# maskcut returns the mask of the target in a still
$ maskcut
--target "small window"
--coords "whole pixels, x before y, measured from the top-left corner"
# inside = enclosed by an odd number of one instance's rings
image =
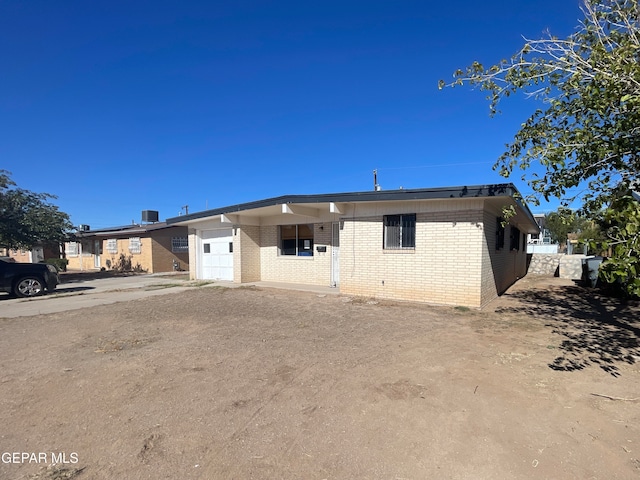
[[[505,238],[505,228],[503,224],[504,219],[500,217],[496,217],[496,232],[495,249],[498,250],[504,248]]]
[[[203,253],[208,254],[209,254],[211,250],[210,249],[210,245],[209,243],[205,243],[204,245],[203,243]]]
[[[510,229],[510,250],[513,250],[518,251],[520,248],[520,238],[521,234],[518,228],[511,226]]]
[[[280,254],[294,256],[313,256],[314,235],[313,234],[314,228],[312,224],[303,224],[299,225],[284,225],[280,226]]]
[[[384,216],[383,221],[384,225],[383,244],[383,249],[415,249],[416,214],[404,214],[402,215],[388,215]]]
[[[113,254],[117,253],[117,240],[115,239],[108,239],[106,242],[106,248],[107,252]]]
[[[140,254],[141,252],[141,241],[140,237],[130,237],[129,240],[129,252],[133,254]]]
[[[172,242],[172,252],[177,253],[187,253],[189,250],[188,241],[188,237],[172,237],[171,244]]]

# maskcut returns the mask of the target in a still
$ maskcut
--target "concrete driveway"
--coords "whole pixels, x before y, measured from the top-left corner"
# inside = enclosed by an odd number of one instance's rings
[[[61,312],[89,307],[133,300],[169,293],[174,293],[196,288],[211,287],[221,287],[234,288],[242,286],[228,281],[190,281],[187,273],[170,274],[172,273],[115,275],[109,272],[86,272],[82,273],[61,273],[60,283],[54,292],[30,299],[14,298],[0,291],[0,318],[11,318]],[[339,289],[322,286],[289,284],[273,282],[255,282],[242,285],[269,288],[306,291],[324,295],[332,295],[339,294]]]
[[[202,282],[189,281],[187,275],[155,274],[141,274],[121,276],[101,276],[89,273],[69,274],[64,273],[60,275],[61,282],[55,291],[35,298],[28,299],[11,297],[7,294],[0,293],[0,318],[10,318],[60,312],[113,303],[138,299],[170,292],[177,292],[198,286],[203,286]],[[229,282],[212,282],[205,285],[230,285]]]

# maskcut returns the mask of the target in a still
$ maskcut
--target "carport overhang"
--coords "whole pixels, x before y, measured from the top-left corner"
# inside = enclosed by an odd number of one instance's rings
[[[348,210],[348,205],[331,202],[305,203],[301,202],[287,202],[246,208],[226,208],[221,211],[210,211],[200,212],[196,214],[168,219],[172,225],[183,225],[198,229],[202,225],[216,223],[231,225],[252,225],[259,226],[263,225],[295,223],[299,221],[305,221],[311,223],[326,221],[331,221],[332,217],[342,214]]]

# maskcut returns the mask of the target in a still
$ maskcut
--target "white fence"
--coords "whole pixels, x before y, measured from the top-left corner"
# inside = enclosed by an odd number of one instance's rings
[[[555,254],[559,253],[559,244],[527,244],[527,254]]]

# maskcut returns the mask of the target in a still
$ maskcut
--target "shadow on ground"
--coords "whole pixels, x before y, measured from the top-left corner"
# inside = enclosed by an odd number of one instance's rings
[[[512,313],[529,315],[541,319],[555,333],[565,337],[560,347],[562,354],[549,364],[549,368],[560,371],[569,371],[580,370],[590,366],[598,366],[615,377],[620,376],[619,363],[633,364],[640,359],[640,302],[608,297],[597,290],[576,286],[552,286],[546,289],[533,289],[514,292],[508,295],[517,301],[517,306],[498,309],[496,313]]]
[[[54,292],[51,293],[62,294],[75,293],[88,291],[89,290],[93,290],[96,288],[94,287],[81,286],[75,287],[62,287],[62,289],[59,285]]]
[[[46,292],[41,295],[35,297],[27,298],[20,298],[10,294],[0,294],[0,301],[12,300],[16,300],[26,301],[39,299],[46,298],[56,298],[57,295],[65,294],[78,293],[83,293],[90,290],[94,290],[95,287],[88,286],[66,287],[61,288],[59,284],[58,286],[54,291]]]
[[[140,275],[140,273],[130,272],[119,272],[111,270],[112,271],[96,271],[76,272],[78,271],[70,272],[60,272],[59,275],[60,283],[73,283],[107,278],[126,277]]]

